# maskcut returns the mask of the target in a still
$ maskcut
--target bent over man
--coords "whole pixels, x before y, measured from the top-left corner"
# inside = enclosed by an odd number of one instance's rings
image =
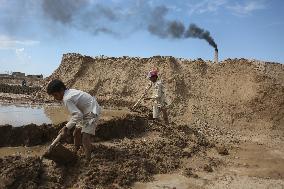
[[[95,135],[95,131],[98,119],[102,110],[96,100],[96,98],[85,92],[79,90],[73,89],[67,89],[65,85],[62,81],[56,79],[56,80],[51,81],[48,85],[47,89],[47,93],[52,96],[59,101],[63,101],[64,105],[65,105],[72,116],[68,123],[62,128],[60,132],[62,132],[64,136],[67,132],[67,131],[75,126],[75,129],[73,133],[74,139],[74,144],[76,148],[76,152],[79,149],[82,137],[82,143],[86,158],[89,161],[91,157],[91,152],[92,148],[91,139],[92,135]]]

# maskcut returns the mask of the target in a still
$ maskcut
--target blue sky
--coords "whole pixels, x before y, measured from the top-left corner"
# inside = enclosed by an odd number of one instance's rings
[[[204,40],[196,38],[176,38],[169,35],[159,34],[149,31],[149,25],[153,25],[159,29],[164,27],[169,22],[175,20],[183,24],[186,28],[193,23],[202,28],[209,31],[219,48],[219,56],[221,60],[228,58],[245,58],[284,63],[284,1],[280,0],[183,0],[176,1],[171,0],[0,0],[0,74],[9,71],[20,71],[32,74],[39,74],[50,75],[59,65],[63,53],[74,52],[92,56],[104,55],[109,56],[132,56],[149,57],[155,55],[164,55],[191,59],[200,58],[207,60],[213,59],[214,52],[212,47]],[[161,15],[157,15],[157,7],[164,8]]]

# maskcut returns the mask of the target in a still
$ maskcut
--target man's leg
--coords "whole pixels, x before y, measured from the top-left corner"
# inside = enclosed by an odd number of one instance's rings
[[[159,118],[159,108],[157,104],[154,104],[153,107],[153,119],[156,120]]]
[[[81,128],[78,128],[76,126],[73,132],[74,142],[76,153],[79,149],[81,144]]]
[[[91,142],[91,134],[83,133],[82,134],[82,142],[85,153],[86,159],[89,161],[91,158],[92,145]]]

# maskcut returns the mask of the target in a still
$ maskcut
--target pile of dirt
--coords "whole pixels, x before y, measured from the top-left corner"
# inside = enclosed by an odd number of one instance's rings
[[[147,85],[146,72],[155,67],[159,69],[160,76],[166,87],[166,94],[171,102],[169,109],[171,124],[167,126],[151,120],[147,117],[151,110],[151,103],[143,102],[138,108],[140,112],[139,116],[132,116],[122,119],[110,120],[100,123],[98,127],[95,146],[91,161],[88,165],[84,160],[83,155],[80,151],[79,159],[75,165],[54,168],[54,162],[47,162],[41,161],[41,178],[38,186],[42,187],[45,182],[49,186],[80,188],[127,188],[137,181],[149,181],[153,179],[153,175],[161,173],[171,173],[175,171],[182,171],[187,176],[198,178],[201,170],[210,174],[216,170],[219,164],[226,163],[225,158],[229,156],[233,160],[226,165],[234,165],[234,159],[238,158],[237,154],[231,154],[233,148],[237,149],[250,143],[271,148],[274,154],[282,154],[279,146],[283,146],[284,126],[284,68],[282,64],[242,59],[228,59],[217,64],[199,59],[193,61],[168,57],[135,58],[125,57],[118,58],[108,57],[98,57],[94,58],[77,54],[65,54],[60,65],[51,76],[45,80],[45,87],[36,96],[48,100],[45,90],[47,83],[53,79],[61,79],[71,88],[80,89],[96,96],[101,105],[116,107],[129,107],[134,104]],[[0,142],[2,136],[7,138],[5,131],[0,129]],[[66,143],[72,142],[72,136],[70,136]],[[208,181],[205,176],[201,180]],[[71,149],[69,144],[64,146]],[[273,151],[273,147],[278,150]]]
[[[41,145],[51,141],[56,138],[60,129],[67,123],[64,122],[57,125],[47,124],[38,125],[34,124],[30,124],[18,127],[14,127],[10,125],[0,125],[0,147],[7,146],[30,146]],[[140,117],[132,116],[128,115],[123,118],[117,118],[111,119],[107,121],[101,120],[97,127],[96,132],[96,141],[108,140],[113,139],[120,139],[126,137],[130,138],[138,136],[146,131],[147,122],[144,118]],[[73,127],[68,134],[63,140],[68,143],[73,143]]]
[[[20,127],[14,127],[10,125],[1,125],[0,128],[0,147],[7,146],[33,146],[43,144],[49,142],[54,138],[56,137],[58,132],[60,129],[64,124],[63,122],[62,124],[56,125],[56,126],[48,124],[44,124],[39,126],[34,124],[31,124]]]
[[[120,139],[125,137],[129,138],[136,137],[142,134],[146,131],[147,122],[144,118],[140,117],[127,115],[123,119],[119,118],[112,119],[108,121],[101,121],[101,123],[97,125],[96,134],[96,138],[100,139],[101,140]]]
[[[169,126],[161,125],[154,123],[150,123],[149,132],[155,131],[154,136],[145,136],[134,139],[136,140],[125,139],[117,141],[108,146],[104,145],[98,145],[95,147],[93,156],[89,166],[86,168],[86,171],[80,174],[78,179],[73,187],[83,186],[86,188],[92,186],[93,188],[98,187],[108,188],[112,186],[117,186],[126,188],[137,181],[150,181],[153,179],[153,175],[172,172],[183,167],[183,160],[192,156],[198,152],[212,146],[204,137],[203,135],[197,132],[197,130],[186,125],[182,126],[171,125]]]
[[[3,182],[4,188],[18,188],[20,183],[23,188],[29,184],[31,188],[46,188],[46,186],[54,187],[93,188],[127,188],[137,181],[149,181],[153,179],[153,175],[160,173],[169,173],[183,168],[183,159],[192,157],[197,153],[213,146],[198,129],[192,127],[188,125],[163,125],[157,122],[149,121],[144,117],[137,116],[127,117],[123,119],[116,119],[104,122],[98,126],[97,135],[98,138],[93,150],[91,161],[87,165],[81,150],[79,154],[79,159],[76,163],[71,165],[56,164],[51,161],[46,161],[45,159],[33,158],[15,157],[11,156],[0,159],[0,167],[2,171],[0,178]],[[74,151],[72,145],[65,143],[64,146]],[[32,169],[31,173],[24,174]]]
[[[8,156],[0,159],[0,167],[1,171],[0,176],[0,188],[14,189],[15,188],[43,189],[54,188],[64,188],[64,177],[66,174],[65,167],[60,167],[53,162],[40,159],[39,157],[26,157],[26,158],[18,156]]]
[[[223,61],[219,64],[213,64],[211,61],[178,59],[173,57],[164,57],[158,56],[147,58],[125,57],[116,58],[112,57],[98,57],[94,58],[73,53],[68,54],[64,54],[60,65],[52,75],[45,80],[45,85],[53,79],[60,79],[64,81],[69,88],[75,88],[83,90],[97,97],[102,104],[115,107],[122,106],[129,107],[134,104],[140,94],[142,94],[148,82],[145,76],[147,72],[154,67],[158,68],[161,79],[164,81],[167,90],[166,92],[171,104],[169,111],[171,120],[181,124],[192,124],[199,120],[212,126],[231,127],[235,127],[241,123],[246,122],[248,126],[262,127],[263,122],[272,127],[278,127],[278,125],[284,124],[284,111],[283,107],[284,101],[284,67],[282,64],[242,59],[228,59]],[[44,89],[38,95],[47,98]],[[150,109],[150,104],[141,103]]]
[[[42,166],[41,160],[40,159],[35,157],[27,158],[23,158],[19,156],[10,156],[0,159],[0,167],[1,171],[0,176],[0,188],[30,188],[34,189],[38,188]]]

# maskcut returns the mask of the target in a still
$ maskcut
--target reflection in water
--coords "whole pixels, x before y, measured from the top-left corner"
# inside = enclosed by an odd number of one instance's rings
[[[54,124],[58,124],[68,120],[70,117],[68,112],[64,106],[58,106],[36,105],[38,106],[32,105],[10,105],[0,104],[0,125],[9,124],[16,127],[26,125],[32,123],[39,125],[45,123],[50,124],[50,123]],[[123,117],[128,114],[133,113],[126,109],[122,109],[118,110],[114,109],[109,109],[107,110],[103,109],[101,119],[108,120],[115,118]]]
[[[44,108],[44,112],[47,117],[51,120],[51,123],[56,124],[58,124],[68,120],[69,118],[69,114],[65,107],[63,106],[45,106]]]
[[[45,123],[50,123],[57,124],[67,120],[68,118],[68,114],[62,106],[39,106],[17,105],[5,105],[1,104],[0,107],[0,125],[9,124],[15,126],[20,126],[32,123],[39,125]]]

